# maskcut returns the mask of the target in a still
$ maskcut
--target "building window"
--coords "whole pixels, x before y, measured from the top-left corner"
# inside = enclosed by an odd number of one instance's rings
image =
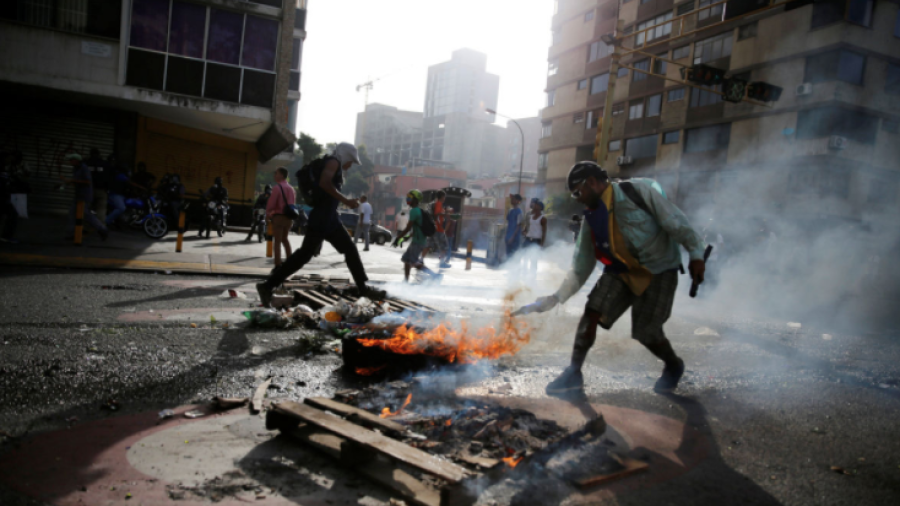
[[[698,19],[702,21],[709,18],[713,19],[717,18],[721,20],[724,4],[720,4],[710,8],[701,10],[698,14]],[[718,3],[718,0],[700,0],[698,8],[702,9],[704,7],[714,3]]]
[[[542,125],[541,138],[547,138],[551,136],[552,134],[552,122],[543,122]]]
[[[643,99],[630,103],[629,108],[629,120],[634,120],[639,119],[643,117],[644,105]]]
[[[548,153],[539,153],[539,157],[538,159],[539,165],[539,169],[546,169],[548,166]]]
[[[739,27],[738,32],[738,41],[756,37],[757,33],[758,23],[756,20],[746,25]]]
[[[628,76],[629,70],[626,68],[619,68],[617,74],[617,78],[624,78]]]
[[[796,138],[801,139],[810,139],[827,137],[835,135],[844,137],[865,144],[874,144],[876,137],[879,118],[865,113],[843,109],[836,106],[828,106],[800,111],[798,114]]]
[[[293,41],[291,67],[291,76],[289,89],[293,91],[300,91],[300,70],[302,55],[302,39],[296,37]]]
[[[635,47],[640,47],[644,45],[645,39],[648,43],[654,40],[671,34],[672,22],[665,22],[670,20],[674,17],[671,11],[667,13],[637,24],[637,32],[635,43]],[[642,31],[651,27],[656,27],[645,32]]]
[[[728,149],[731,123],[728,123],[711,126],[685,130],[684,152],[689,153],[704,152]]]
[[[613,140],[615,141],[610,141],[608,145],[608,151],[610,152],[617,151],[621,150],[621,140]]]
[[[676,130],[677,131],[667,132],[663,134],[662,144],[666,145],[669,144],[675,144],[679,142],[680,136],[680,131]]]
[[[547,107],[551,107],[555,105],[556,90],[549,90],[546,94],[547,99],[546,104]]]
[[[857,53],[845,50],[839,50],[806,57],[805,82],[816,83],[838,80],[862,86],[864,73],[866,57]]]
[[[681,100],[683,100],[685,95],[685,88],[678,88],[680,89],[669,90],[667,93],[667,101],[670,102]]]
[[[704,89],[692,88],[690,106],[691,108],[702,107],[717,104],[722,102],[722,96],[716,93]],[[721,84],[710,87],[710,89],[721,92],[722,86]]]
[[[597,41],[592,43],[591,44],[589,50],[589,63],[606,57],[612,53],[613,47],[601,41]]]
[[[816,28],[844,20],[867,27],[871,28],[872,24],[874,7],[874,0],[823,0],[814,2],[812,18],[811,28]]]
[[[88,34],[102,37],[120,39],[121,2],[93,0],[5,0],[0,3],[0,17],[35,26],[71,32]]]
[[[589,111],[587,116],[586,129],[590,129],[597,128],[601,120],[602,122],[603,108],[595,110]]]
[[[676,12],[678,16],[684,15],[693,10],[694,6],[694,1],[681,4],[676,7]]]
[[[673,60],[677,60],[689,57],[690,53],[690,45],[684,45],[673,50],[672,57]]]
[[[667,70],[667,62],[658,58],[663,58],[668,59],[668,52],[664,52],[659,54],[658,54],[654,64],[654,68],[653,72],[656,74],[665,75]]]
[[[584,14],[584,21],[587,22],[594,20],[595,12],[592,10]]]
[[[644,60],[640,61],[633,64],[635,71],[633,74],[633,81],[636,82],[646,80],[648,77],[648,73],[650,69],[650,62],[649,58]],[[640,72],[639,70],[642,70],[646,72]]]
[[[662,95],[658,93],[657,95],[653,95],[647,98],[646,103],[646,117],[655,117],[660,115],[661,111]]]
[[[558,59],[554,59],[549,61],[548,66],[548,76],[552,76],[557,74],[559,69],[559,61]]]
[[[612,116],[623,114],[625,109],[625,102],[621,102],[613,105],[611,111]]]
[[[581,90],[587,88],[588,83],[588,79],[583,79],[577,82],[577,90]]]
[[[695,43],[693,63],[698,64],[705,63],[732,55],[732,31],[728,32],[699,41]]]
[[[900,94],[900,65],[889,63],[887,65],[886,72],[885,93],[896,95]]]
[[[646,158],[656,158],[658,135],[655,134],[626,140],[625,143],[625,154],[635,159]]]
[[[605,73],[597,76],[594,76],[591,80],[591,86],[590,93],[591,95],[607,91],[608,87],[609,73]]]
[[[584,122],[584,113],[575,113],[573,117],[573,123],[580,123]]]
[[[247,14],[242,14],[175,0],[135,0],[133,5],[126,74],[127,85],[269,108],[273,105],[275,82],[275,61],[280,27],[278,21]],[[292,57],[292,89],[299,89],[299,46],[295,40],[295,53]]]

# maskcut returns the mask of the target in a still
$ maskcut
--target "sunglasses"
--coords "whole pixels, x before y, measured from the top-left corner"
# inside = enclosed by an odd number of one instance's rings
[[[582,180],[581,182],[577,183],[575,188],[571,193],[572,198],[580,198],[581,194],[581,189],[584,184],[587,180]]]

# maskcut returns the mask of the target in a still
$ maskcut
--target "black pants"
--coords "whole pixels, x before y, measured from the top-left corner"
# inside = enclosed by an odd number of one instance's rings
[[[301,269],[315,256],[319,254],[323,242],[327,241],[340,253],[344,256],[346,263],[357,286],[363,288],[368,280],[358,251],[347,231],[342,227],[336,227],[331,231],[323,234],[311,231],[307,232],[301,248],[288,257],[281,266],[276,268],[266,281],[266,285],[271,288],[279,286],[289,277]]]
[[[14,206],[11,201],[5,199],[5,202],[0,203],[0,217],[6,216],[6,223],[3,230],[2,237],[4,239],[13,239],[16,231],[18,218],[19,216]]]

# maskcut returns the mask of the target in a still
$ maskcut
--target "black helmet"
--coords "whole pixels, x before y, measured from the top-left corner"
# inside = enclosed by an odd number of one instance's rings
[[[598,164],[592,161],[582,161],[577,163],[571,168],[567,178],[567,191],[572,192],[585,180],[592,176],[604,182],[609,180],[607,172]]]
[[[264,190],[265,193],[267,194],[271,194],[273,189],[273,186],[270,184],[266,184]]]
[[[180,176],[177,174],[173,174],[172,173],[171,178],[172,183],[176,184],[180,184]]]
[[[214,180],[214,185],[217,186],[222,186],[222,178],[220,177],[216,177]]]

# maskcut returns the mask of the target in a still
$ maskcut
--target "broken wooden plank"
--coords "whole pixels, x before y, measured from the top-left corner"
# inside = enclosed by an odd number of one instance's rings
[[[351,466],[365,476],[399,493],[410,504],[421,506],[440,506],[440,492],[430,488],[408,473],[390,464],[378,461],[374,461],[365,464]],[[346,439],[319,428],[305,425],[293,429],[281,430],[283,434],[308,445],[336,459],[341,459],[341,449]]]
[[[464,452],[460,452],[455,455],[457,459],[470,464],[475,465],[484,469],[491,469],[498,465],[501,461],[496,459],[477,456],[469,455]]]
[[[650,466],[645,462],[630,458],[617,459],[624,467],[624,469],[611,473],[598,475],[592,477],[574,481],[573,483],[578,487],[583,489],[595,486],[626,477],[632,474],[644,471]]]
[[[376,432],[357,425],[309,406],[290,401],[286,401],[273,406],[275,410],[295,417],[304,422],[317,426],[369,448],[373,449],[394,460],[404,463],[453,483],[459,483],[465,476],[465,469],[453,463],[442,460],[423,451],[414,448]]]
[[[322,297],[317,293],[311,290],[294,290],[298,293],[303,297],[314,304],[320,307],[328,306],[329,305],[333,305],[333,303]]]
[[[250,400],[247,398],[225,398],[217,396],[213,399],[215,406],[219,409],[226,410],[235,408],[240,407],[246,404]]]
[[[320,409],[330,411],[349,419],[351,421],[370,428],[375,428],[389,432],[402,433],[406,430],[404,426],[390,420],[382,418],[365,410],[332,400],[324,398],[305,398],[304,403]]]
[[[255,414],[255,413],[259,413],[262,409],[265,396],[268,388],[272,381],[272,378],[269,378],[258,386],[252,398],[251,405],[251,412]]]

